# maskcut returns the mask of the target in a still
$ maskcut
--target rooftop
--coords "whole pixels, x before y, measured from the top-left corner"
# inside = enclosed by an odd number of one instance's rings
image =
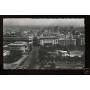
[[[13,43],[9,44],[9,46],[23,46],[25,44],[18,44]]]
[[[18,42],[7,44],[9,45],[18,46],[16,45],[21,46],[28,44],[25,42],[20,41]]]

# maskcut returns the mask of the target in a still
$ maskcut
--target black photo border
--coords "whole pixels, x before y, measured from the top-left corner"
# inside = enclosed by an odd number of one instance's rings
[[[1,53],[0,56],[1,54],[0,59],[0,75],[89,75],[90,73],[90,67],[89,52],[89,40],[90,42],[89,38],[90,20],[90,15],[0,15],[0,49]],[[84,18],[85,20],[85,68],[83,69],[77,70],[79,69],[75,70],[74,69],[72,70],[70,69],[66,70],[62,69],[64,70],[61,69],[53,70],[20,70],[22,69],[14,70],[16,69],[12,70],[8,69],[10,70],[4,70],[3,67],[3,18]]]

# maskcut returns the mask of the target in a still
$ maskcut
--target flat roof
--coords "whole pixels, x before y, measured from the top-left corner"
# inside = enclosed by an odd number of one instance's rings
[[[38,38],[41,39],[59,39],[56,37],[40,37],[42,38]]]
[[[26,44],[22,44],[12,43],[7,45],[11,46],[24,46]]]
[[[21,44],[26,44],[27,42],[20,41],[17,41],[13,43],[21,43],[19,44],[23,43]]]
[[[16,41],[16,42],[8,44],[9,45],[18,46],[22,46],[27,44],[27,42],[20,41]]]

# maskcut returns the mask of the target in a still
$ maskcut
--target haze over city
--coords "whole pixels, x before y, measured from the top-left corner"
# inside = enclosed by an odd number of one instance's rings
[[[58,19],[60,18],[56,19],[45,19],[47,18],[39,19],[25,18],[8,18],[6,19],[7,18],[3,19],[3,25],[6,26],[13,26],[14,25],[25,26],[29,25],[30,26],[69,26],[80,27],[84,26],[84,19],[82,18],[66,18]]]

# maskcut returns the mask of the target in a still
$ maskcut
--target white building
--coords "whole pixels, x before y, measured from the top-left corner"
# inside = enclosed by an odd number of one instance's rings
[[[40,38],[40,45],[50,44],[55,45],[55,44],[64,45],[64,46],[67,45],[76,45],[76,39],[73,39],[73,36],[70,32],[67,34],[66,35],[62,33],[58,33],[60,32],[56,33],[55,32],[53,33],[54,32],[49,32],[45,31],[42,35],[41,33],[39,40]]]
[[[29,35],[28,38],[29,40],[29,44],[32,44],[33,42],[33,35]]]
[[[39,39],[40,41],[40,45],[50,44],[55,45],[53,44],[58,44],[58,35],[56,33],[50,32],[52,33],[48,32],[44,32],[44,33],[40,35]]]
[[[51,44],[53,45],[58,44],[58,39],[56,38],[40,38],[40,45]]]
[[[8,44],[9,49],[12,50],[21,50],[24,54],[26,51],[27,49],[28,51],[28,46],[26,42],[16,42],[14,43]]]

